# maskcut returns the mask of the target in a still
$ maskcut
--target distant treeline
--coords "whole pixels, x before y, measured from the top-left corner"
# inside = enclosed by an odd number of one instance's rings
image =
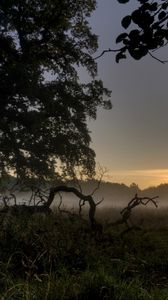
[[[164,204],[166,200],[168,204],[168,184],[161,184],[158,186],[151,187],[144,189],[143,190],[139,188],[137,184],[133,183],[129,186],[128,186],[124,184],[115,183],[102,181],[98,189],[95,192],[93,196],[99,200],[104,197],[104,204],[115,205],[121,204],[122,205],[129,202],[132,197],[134,197],[136,193],[140,196],[152,197],[159,196],[158,203],[163,204]],[[88,194],[95,190],[98,185],[98,181],[96,180],[90,180],[86,181],[80,182],[80,185],[84,193]],[[67,184],[73,184],[73,182],[69,183]]]

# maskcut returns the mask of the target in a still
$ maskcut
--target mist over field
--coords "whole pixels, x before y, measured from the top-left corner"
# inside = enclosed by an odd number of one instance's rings
[[[156,200],[157,208],[151,201],[146,205],[139,204],[131,210],[131,220],[135,226],[141,226],[149,228],[168,228],[168,184],[162,184],[158,186],[149,188],[142,190],[134,183],[129,186],[117,183],[102,182],[99,187],[99,182],[95,180],[90,180],[79,182],[79,187],[84,195],[92,195],[95,203],[101,202],[96,208],[96,217],[98,221],[112,223],[118,221],[122,218],[121,212],[135,196],[136,193],[140,197],[147,197],[152,198],[158,196]],[[74,213],[78,216],[79,208],[79,198],[74,195],[75,194],[62,192],[55,195],[55,197],[51,207],[54,212],[58,210],[66,215],[66,212]],[[34,198],[32,192],[29,190],[22,190],[14,192],[17,204],[21,204],[36,205],[41,198],[37,197]],[[88,220],[89,204],[86,202],[82,209],[82,216]],[[69,182],[67,186],[75,186],[74,182]],[[9,195],[10,192],[1,192],[1,195]],[[14,204],[14,199],[10,199],[10,205]],[[39,203],[40,206],[43,203]]]
[[[80,187],[84,195],[88,195],[93,193],[93,197],[95,202],[101,201],[99,208],[119,208],[125,207],[128,203],[135,195],[137,193],[139,197],[153,197],[158,196],[157,203],[159,208],[168,207],[168,184],[162,184],[158,186],[154,187],[150,187],[146,189],[142,190],[134,183],[129,186],[123,184],[106,182],[102,182],[98,188],[98,181],[94,180],[79,182]],[[62,192],[61,195],[62,206],[64,206],[70,209],[77,208],[79,200],[74,194]],[[21,190],[14,193],[16,197],[18,204],[25,203],[25,204],[29,203],[30,199],[32,205],[34,204],[33,199],[31,199],[32,192],[28,189],[25,191]],[[60,202],[60,195],[56,195],[52,206],[58,206]],[[68,186],[74,186],[74,182],[70,182]],[[149,204],[148,207],[153,207],[152,204]],[[9,194],[7,191],[4,193]],[[40,200],[36,198],[36,201]]]

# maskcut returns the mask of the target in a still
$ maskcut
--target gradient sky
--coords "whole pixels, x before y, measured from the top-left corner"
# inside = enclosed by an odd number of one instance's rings
[[[112,111],[99,110],[97,120],[93,122],[89,122],[89,129],[91,130],[92,146],[96,153],[96,161],[103,166],[108,168],[108,173],[105,179],[114,182],[122,182],[128,184],[135,182],[142,188],[149,186],[168,182],[168,84],[167,80],[168,74],[168,64],[163,65],[150,57],[146,57],[138,62],[129,57],[118,64],[115,63],[115,54],[111,53],[105,55],[98,60],[99,75],[104,82],[105,86],[112,90],[112,95],[111,99],[113,106]],[[90,21],[93,30],[99,37],[99,55],[104,49],[113,48],[119,48],[115,44],[115,40],[118,34],[122,32],[121,23],[121,18],[127,14],[134,8],[137,1],[132,0],[129,5],[124,5],[117,3],[117,0],[98,0],[98,6]],[[167,48],[161,50],[158,56],[164,59],[168,59]],[[81,70],[81,80],[87,80],[87,75]]]

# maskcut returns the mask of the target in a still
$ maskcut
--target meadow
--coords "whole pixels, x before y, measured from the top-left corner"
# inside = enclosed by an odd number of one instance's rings
[[[72,210],[70,214],[62,213],[55,209],[51,215],[36,214],[29,216],[9,216],[5,218],[1,215],[0,244],[0,300],[19,299],[30,300],[34,299],[73,300],[106,299],[123,300],[127,299],[134,300],[146,300],[150,299],[163,300],[168,299],[168,209],[138,208],[133,214],[132,218],[136,227],[122,235],[126,228],[124,224],[112,226],[110,222],[117,219],[119,215],[119,208],[112,207],[107,209],[98,208],[96,218],[103,226],[103,232],[99,232],[91,230],[87,217],[81,218]]]

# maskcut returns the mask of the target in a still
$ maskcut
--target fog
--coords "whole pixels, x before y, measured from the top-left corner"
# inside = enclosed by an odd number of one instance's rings
[[[113,183],[107,182],[102,182],[98,188],[98,181],[89,181],[80,183],[80,187],[83,194],[87,195],[91,195],[93,192],[93,198],[96,203],[100,201],[99,208],[112,208],[121,209],[126,206],[128,203],[135,195],[137,193],[139,197],[154,197],[158,196],[157,203],[159,208],[163,208],[168,206],[168,184],[162,184],[156,187],[150,187],[144,190],[140,190],[136,184],[133,184],[129,187],[124,184]],[[58,207],[61,200],[61,208],[65,207],[69,209],[75,209],[79,207],[79,200],[76,196],[71,193],[61,193],[56,195],[52,204],[52,207]],[[31,191],[21,191],[13,192],[15,195],[17,204],[36,205],[37,203],[41,206],[42,202],[38,203],[41,197],[34,197],[34,193],[33,195]],[[10,196],[10,192],[1,193],[1,199],[5,195]],[[14,204],[14,198],[11,197],[9,204]],[[149,202],[148,207],[152,208],[154,205]],[[72,186],[71,182],[69,185]]]

